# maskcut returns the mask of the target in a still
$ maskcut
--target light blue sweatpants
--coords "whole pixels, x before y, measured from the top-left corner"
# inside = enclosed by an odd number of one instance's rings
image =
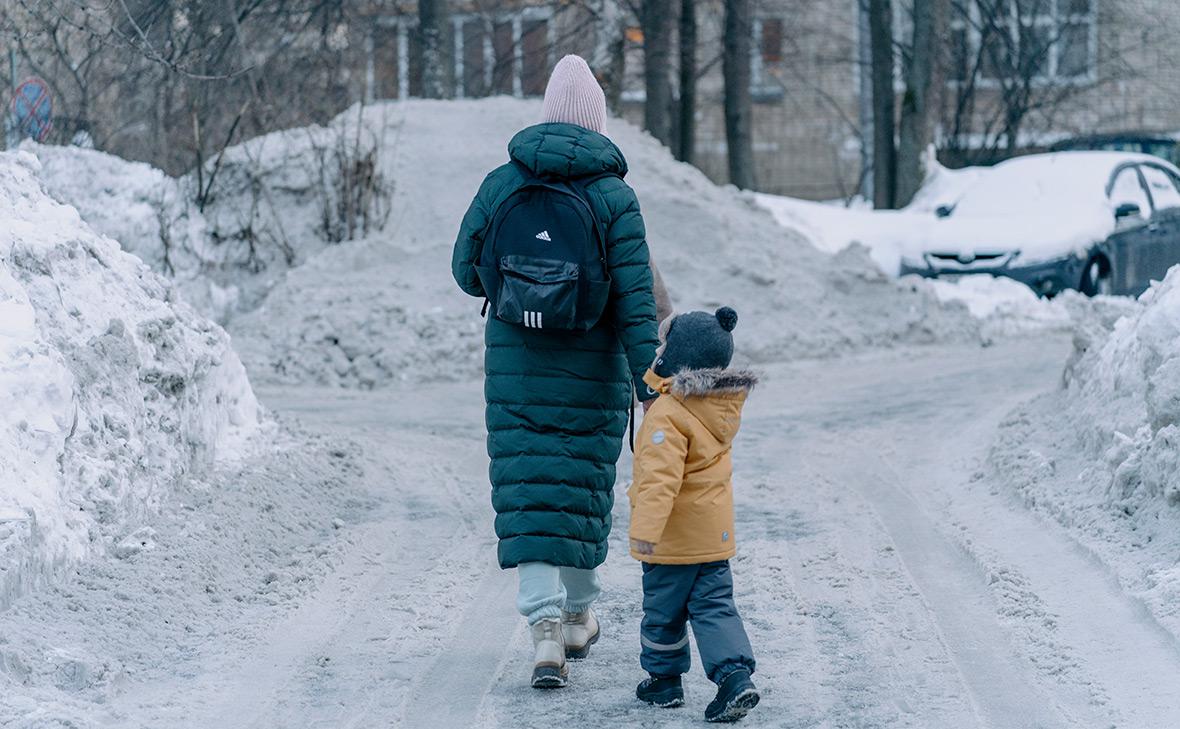
[[[529,562],[518,565],[519,587],[517,602],[518,611],[527,618],[530,625],[544,618],[560,618],[562,610],[573,613],[584,612],[599,596],[601,589],[596,569],[587,570],[558,566],[542,562]]]

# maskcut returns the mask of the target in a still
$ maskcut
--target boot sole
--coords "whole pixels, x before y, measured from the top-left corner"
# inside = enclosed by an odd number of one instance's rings
[[[675,708],[682,707],[685,703],[683,695],[675,695],[673,696],[664,696],[648,698],[641,698],[640,700],[650,705],[660,708]]]
[[[733,698],[719,714],[713,717],[706,717],[707,721],[713,723],[728,723],[735,722],[745,717],[751,709],[757,706],[761,697],[755,688],[748,688]]]
[[[533,688],[540,689],[548,689],[561,688],[566,686],[568,682],[568,669],[564,666],[559,668],[555,666],[545,665],[535,667],[533,672],[531,684]]]
[[[585,645],[579,648],[574,648],[566,647],[566,659],[577,660],[585,659],[589,655],[591,646],[597,643],[600,637],[601,631],[600,627],[589,639]]]

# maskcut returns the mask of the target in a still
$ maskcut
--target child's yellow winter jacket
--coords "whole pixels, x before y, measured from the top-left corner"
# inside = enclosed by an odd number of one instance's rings
[[[731,447],[740,425],[741,410],[757,378],[748,371],[711,369],[682,371],[671,378],[661,378],[649,369],[644,382],[660,394],[644,418],[635,445],[633,481],[629,494],[631,512],[630,538],[656,544],[654,554],[646,555],[632,550],[633,558],[655,564],[696,564],[730,559],[735,553]]]

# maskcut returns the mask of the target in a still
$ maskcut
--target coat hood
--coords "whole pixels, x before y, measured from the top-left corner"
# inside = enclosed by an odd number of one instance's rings
[[[625,176],[628,170],[626,161],[620,149],[604,135],[576,125],[564,123],[544,123],[529,127],[517,133],[510,142],[508,149],[510,158],[540,177],[556,177],[565,179],[609,173]]]
[[[748,394],[758,382],[758,376],[750,370],[722,369],[689,369],[680,371],[670,379],[669,393],[682,397],[704,397],[712,394],[733,393],[739,392]]]
[[[729,444],[735,438],[740,422],[741,412],[749,393],[758,382],[757,375],[747,370],[725,369],[701,369],[697,370],[683,370],[669,378],[661,378],[652,370],[647,373],[645,380],[653,390],[674,397],[722,444]]]

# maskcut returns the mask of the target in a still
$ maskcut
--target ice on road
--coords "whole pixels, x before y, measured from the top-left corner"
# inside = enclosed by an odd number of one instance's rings
[[[842,360],[770,365],[749,404],[734,456],[739,552],[734,562],[737,600],[754,644],[763,701],[744,725],[776,727],[1180,727],[1180,645],[1064,529],[1033,514],[983,466],[1000,420],[1017,404],[1056,385],[1069,342],[1048,337],[980,347],[931,347],[864,354]],[[661,711],[637,704],[631,692],[642,674],[637,661],[640,567],[625,553],[627,457],[620,466],[615,523],[599,612],[605,635],[587,660],[572,664],[570,688],[549,693],[529,689],[529,640],[514,607],[515,574],[495,567],[479,381],[359,393],[301,388],[263,390],[260,397],[283,418],[329,443],[346,442],[348,471],[322,485],[339,491],[321,505],[347,517],[325,532],[294,533],[273,549],[276,564],[293,548],[323,555],[323,569],[295,571],[305,587],[242,611],[195,607],[202,637],[162,661],[145,657],[152,646],[108,645],[136,633],[93,620],[81,641],[97,663],[106,656],[110,679],[70,684],[55,673],[14,672],[9,657],[54,654],[47,621],[85,621],[87,608],[54,609],[73,598],[67,588],[30,595],[0,617],[1,710],[18,713],[17,726],[203,727],[674,727],[699,725],[712,691],[696,663],[687,683],[688,708]],[[84,565],[78,579],[132,595],[144,591],[143,574]],[[277,482],[263,499],[248,499],[251,474],[243,471],[224,508],[248,511],[284,493]],[[143,560],[160,560],[178,526],[166,509],[157,526],[160,546]],[[139,610],[132,620],[159,621],[170,617]],[[253,543],[264,554],[272,536],[262,532]],[[265,564],[249,564],[263,583]]]

